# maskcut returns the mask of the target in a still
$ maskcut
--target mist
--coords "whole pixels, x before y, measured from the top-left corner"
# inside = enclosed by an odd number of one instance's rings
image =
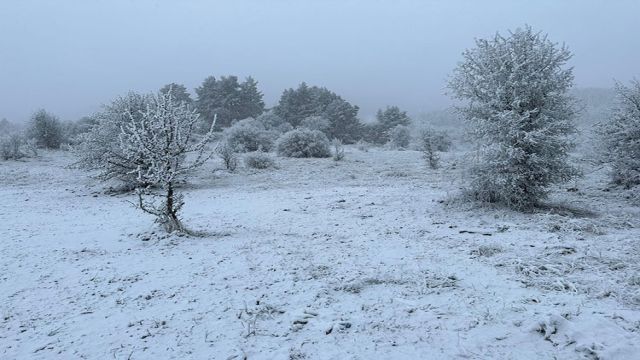
[[[414,114],[446,107],[449,103],[445,87],[447,77],[460,59],[462,51],[473,45],[474,38],[482,38],[527,24],[548,34],[553,41],[567,44],[574,55],[572,62],[577,87],[610,87],[614,80],[626,81],[638,75],[637,62],[640,57],[637,16],[640,11],[640,2],[634,1],[425,1],[168,1],[154,0],[124,1],[15,1],[0,3],[0,118],[23,123],[39,108],[45,108],[65,120],[74,120],[98,110],[102,104],[130,90],[145,92],[155,91],[168,82],[183,83],[192,92],[209,75],[253,76],[258,82],[268,108],[275,104],[283,90],[304,81],[312,85],[325,86],[361,108],[360,117],[367,121],[381,106],[396,105]]]

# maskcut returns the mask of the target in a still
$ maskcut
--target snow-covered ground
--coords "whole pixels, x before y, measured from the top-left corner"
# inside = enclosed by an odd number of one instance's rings
[[[464,176],[459,163],[462,153],[445,154],[443,170],[428,170],[417,151],[364,151],[349,146],[344,162],[330,159],[278,159],[279,169],[262,171],[241,169],[232,174],[219,170],[220,163],[212,160],[186,188],[185,224],[211,235],[199,238],[163,235],[148,217],[130,205],[131,195],[105,195],[104,187],[79,170],[64,167],[73,160],[67,153],[48,153],[25,162],[0,162],[0,359],[187,359],[432,359],[455,358],[488,359],[640,359],[640,210],[618,189],[607,190],[605,169],[594,171],[585,165],[586,178],[554,190],[548,209],[529,214],[474,206],[455,200]]]

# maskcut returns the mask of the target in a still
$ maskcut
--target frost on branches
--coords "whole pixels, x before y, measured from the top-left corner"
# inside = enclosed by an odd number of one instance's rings
[[[138,114],[128,113],[130,121],[122,124],[119,136],[119,143],[124,156],[141,158],[146,166],[139,166],[130,173],[136,175],[137,183],[145,185],[137,187],[138,207],[144,211],[155,216],[168,232],[188,232],[179,219],[178,214],[183,205],[183,197],[176,192],[176,182],[184,178],[195,169],[203,164],[211,155],[207,150],[207,143],[212,139],[215,120],[210,129],[198,142],[193,140],[199,123],[199,115],[184,102],[178,103],[172,99],[171,90],[151,97],[146,109]]]
[[[87,133],[81,135],[80,142],[74,149],[79,159],[77,165],[83,168],[97,171],[96,177],[104,181],[114,179],[121,182],[126,190],[134,189],[137,185],[137,178],[135,172],[139,166],[146,166],[143,158],[135,154],[125,154],[118,139],[122,128],[127,128],[127,124],[132,121],[138,121],[142,113],[151,101],[151,96],[130,92],[125,96],[117,98],[110,104],[105,106],[103,110],[92,117],[95,122]]]
[[[610,163],[612,167],[612,179],[614,183],[630,188],[640,183],[640,81],[634,80],[629,88],[616,83],[617,104],[610,121],[599,126],[598,131],[602,139],[602,154],[605,162]]]
[[[576,171],[567,162],[568,154],[573,145],[569,137],[575,130],[573,120],[576,114],[573,99],[567,94],[573,83],[572,69],[564,67],[572,55],[565,46],[559,46],[528,27],[511,32],[507,38],[497,34],[490,40],[476,39],[476,47],[463,52],[464,59],[458,66],[449,82],[454,98],[467,102],[466,106],[458,107],[469,124],[471,136],[478,142],[477,155],[479,160],[472,170],[471,195],[481,201],[501,203],[516,209],[531,208],[547,195],[549,185],[566,181],[576,175]]]

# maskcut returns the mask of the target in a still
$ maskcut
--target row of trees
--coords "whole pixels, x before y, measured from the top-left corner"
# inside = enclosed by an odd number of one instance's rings
[[[99,178],[123,180],[137,190],[140,208],[156,216],[168,230],[186,231],[177,215],[183,203],[176,191],[176,184],[204,162],[214,152],[206,146],[212,138],[214,128],[224,127],[226,143],[233,152],[240,147],[245,151],[265,150],[274,146],[276,137],[278,151],[288,156],[329,156],[328,137],[351,143],[365,134],[373,142],[384,142],[390,138],[403,139],[411,119],[396,106],[379,111],[374,124],[362,125],[357,118],[358,108],[325,88],[301,84],[297,89],[286,89],[273,111],[266,112],[256,82],[250,78],[240,84],[235,77],[224,77],[219,80],[210,77],[197,90],[198,98],[194,103],[183,85],[170,84],[155,94],[143,95],[132,93],[115,100],[88,121],[87,131],[80,134],[77,148],[81,166],[98,171]],[[457,108],[467,121],[471,135],[477,146],[474,152],[476,162],[470,170],[469,194],[479,201],[499,203],[518,209],[531,209],[546,197],[552,185],[561,183],[580,175],[568,160],[578,112],[569,91],[573,84],[572,68],[565,66],[572,55],[565,46],[559,46],[540,33],[526,27],[503,36],[496,34],[493,38],[476,40],[476,47],[464,52],[462,61],[455,70],[448,85],[453,95],[461,104]],[[640,84],[635,80],[630,87],[617,84],[618,103],[611,120],[597,127],[604,150],[600,161],[612,164],[614,181],[628,188],[640,183]],[[60,146],[61,123],[54,116],[42,111],[34,114],[29,131],[40,147],[56,148]],[[431,167],[437,167],[435,152],[442,141],[438,133],[428,132],[422,135],[425,155]],[[250,117],[231,126],[238,117]],[[198,133],[204,122],[208,131]]]

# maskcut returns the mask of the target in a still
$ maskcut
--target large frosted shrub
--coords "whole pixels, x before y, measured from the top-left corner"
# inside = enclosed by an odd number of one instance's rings
[[[574,102],[568,94],[573,82],[572,68],[565,66],[571,55],[567,48],[553,43],[545,36],[527,27],[510,33],[505,37],[498,34],[488,40],[482,39],[476,40],[476,47],[465,51],[463,60],[458,66],[448,84],[455,98],[467,102],[459,108],[469,125],[470,133],[477,143],[476,164],[471,172],[471,195],[482,201],[501,203],[516,209],[530,208],[546,197],[550,186],[570,179],[577,173],[567,162],[572,143],[568,136],[575,131],[573,120],[575,116]]]
[[[277,146],[277,151],[279,155],[287,157],[302,158],[322,158],[331,156],[330,143],[325,134],[318,130],[296,129],[284,134],[278,139]]]
[[[634,80],[629,87],[616,83],[617,105],[613,112],[609,121],[600,125],[597,130],[601,138],[602,146],[601,152],[604,162],[611,164],[612,170],[611,174],[613,182],[628,188],[640,184],[640,81]]]
[[[411,132],[408,126],[402,125],[398,125],[389,130],[389,143],[393,148],[400,149],[407,149],[411,141]]]
[[[266,130],[265,127],[255,120],[251,119],[245,119],[233,125],[224,131],[224,141],[237,152],[251,152],[260,150],[265,151],[270,151],[273,149],[275,140],[278,134],[277,132]]]

